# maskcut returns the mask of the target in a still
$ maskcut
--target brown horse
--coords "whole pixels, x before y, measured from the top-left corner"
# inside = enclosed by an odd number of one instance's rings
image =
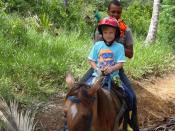
[[[101,88],[101,82],[103,78],[101,78],[95,82],[95,84],[91,87],[83,83],[76,83],[72,75],[68,74],[66,78],[66,82],[69,88],[69,91],[66,97],[65,102],[65,111],[67,120],[68,130],[69,131],[119,131],[121,127],[121,123],[119,128],[119,123],[114,122],[116,121],[116,117],[120,110],[121,106],[121,104],[118,98],[110,92],[105,89]],[[116,128],[114,129],[116,126],[117,123],[117,130]]]

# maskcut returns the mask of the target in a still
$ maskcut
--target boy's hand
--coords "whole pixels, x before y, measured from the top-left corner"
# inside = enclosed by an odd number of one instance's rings
[[[101,76],[102,72],[100,68],[96,68],[97,75],[100,76]]]
[[[105,75],[110,74],[114,71],[113,66],[106,66],[103,70],[103,71]]]

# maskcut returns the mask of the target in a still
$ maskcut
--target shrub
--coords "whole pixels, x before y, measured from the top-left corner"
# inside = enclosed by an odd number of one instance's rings
[[[26,34],[27,32],[24,21],[22,20],[14,14],[15,15],[9,15],[5,13],[1,13],[0,16],[0,31],[7,40],[12,40],[14,44],[19,45],[26,45],[30,40],[28,39]]]
[[[124,9],[123,12],[123,17],[125,21],[133,31],[134,32],[140,35],[141,33],[142,35],[142,36],[146,37],[148,30],[150,22],[152,9],[152,5],[151,5],[148,3],[144,3],[144,4],[140,2],[136,1],[132,2],[134,3],[131,3],[129,7]]]

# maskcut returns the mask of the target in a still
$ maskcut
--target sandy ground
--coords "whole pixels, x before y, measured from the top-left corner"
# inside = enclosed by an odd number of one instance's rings
[[[146,127],[150,125],[156,124],[174,115],[175,115],[175,74],[170,74],[161,78],[160,77],[156,78],[151,78],[147,80],[139,81],[141,82],[135,81],[135,85],[138,98],[138,116],[141,127]]]
[[[160,77],[154,78],[145,79],[141,81],[133,81],[133,85],[135,88],[137,96],[138,104],[138,116],[140,127],[143,129],[153,125],[155,125],[174,115],[175,115],[175,72],[174,74],[170,74],[165,76],[161,78]],[[37,116],[37,130],[42,131],[59,131],[60,127],[63,125],[64,117],[63,109],[64,99],[64,94],[58,94],[53,98],[48,103],[44,104],[40,112]]]

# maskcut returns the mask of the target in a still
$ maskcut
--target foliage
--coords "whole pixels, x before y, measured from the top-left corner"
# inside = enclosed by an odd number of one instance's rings
[[[175,1],[168,0],[164,0],[161,7],[162,8],[160,18],[160,23],[159,30],[158,35],[159,33],[159,39],[160,39],[166,43],[171,44],[175,49],[174,41],[175,43],[175,38],[174,36],[175,32],[174,28],[175,30]]]
[[[54,24],[52,25],[57,28],[62,28],[70,30],[82,30],[82,33],[85,29],[87,32],[87,29],[90,31],[92,29],[94,20],[94,14],[93,12],[99,2],[95,2],[95,4],[91,4],[94,2],[92,1],[90,5],[88,2],[84,2],[83,0],[71,1],[68,2],[68,7],[65,7],[63,1],[53,0],[47,1],[49,0],[43,0],[35,1],[29,0],[31,1],[25,0],[6,0],[8,1],[3,0],[7,5],[6,12],[10,13],[13,12],[19,12],[17,13],[23,15],[21,16],[35,15],[39,16],[40,21],[43,26],[47,28],[50,27],[50,24]],[[86,26],[88,26],[88,28],[84,28]]]
[[[151,3],[145,3],[143,4],[142,2],[134,1],[134,2],[130,4],[130,6],[123,11],[123,17],[126,22],[130,27],[133,31],[134,32],[138,34],[142,34],[142,36],[146,36],[146,34],[147,34],[150,22],[152,9],[152,5],[149,4]]]
[[[20,18],[15,15],[8,15],[4,12],[0,14],[0,32],[2,33],[3,37],[4,37],[8,40],[10,40],[10,39],[14,41],[14,44],[20,45],[23,44],[24,46],[24,43],[28,43],[29,39],[27,39],[26,35],[26,31],[25,24]]]
[[[15,99],[23,103],[31,104],[46,100],[51,95],[57,92],[65,90],[64,79],[66,71],[71,70],[78,79],[84,74],[89,67],[87,60],[88,53],[92,45],[92,41],[90,38],[90,33],[92,33],[96,22],[94,18],[94,11],[98,9],[102,15],[106,16],[106,8],[108,0],[101,1],[99,0],[93,0],[88,3],[82,0],[72,1],[68,1],[68,7],[65,7],[63,1],[51,0],[39,0],[35,1],[31,0],[1,0],[0,3],[0,67],[0,94],[8,101]],[[159,38],[156,44],[145,48],[142,47],[143,40],[146,35],[150,21],[152,8],[152,4],[147,2],[143,3],[143,0],[137,1],[136,0],[123,7],[123,17],[126,22],[132,29],[135,33],[135,55],[133,59],[127,62],[125,69],[130,76],[134,78],[140,78],[146,74],[150,74],[156,72],[160,73],[166,70],[171,70],[173,58],[173,52],[170,46],[167,46],[166,41],[174,40],[173,36],[174,32],[173,28],[175,24],[173,24],[174,8],[171,4],[172,9],[162,7],[161,18],[159,29]],[[164,19],[166,15],[172,19]],[[138,37],[141,38],[139,41]]]
[[[172,47],[165,44],[161,42],[154,43],[153,45],[149,46],[143,46],[143,41],[138,39],[134,40],[136,41],[135,49],[134,58],[128,61],[127,62],[125,68],[127,70],[127,74],[132,77],[135,78],[141,78],[150,74],[152,75],[153,74],[157,75],[163,73],[163,72],[167,72],[173,69],[175,64],[175,58],[173,52]]]
[[[59,34],[59,37],[55,37],[46,32],[41,33],[37,33],[32,26],[26,26],[26,32],[23,33],[21,39],[16,39],[21,35],[16,34],[17,28],[13,31],[16,33],[12,33],[11,36],[5,36],[4,30],[11,28],[15,25],[6,24],[5,27],[1,26],[0,35],[0,69],[1,67],[0,73],[1,77],[0,84],[0,94],[7,99],[11,99],[15,98],[24,103],[28,103],[35,102],[39,100],[46,100],[46,98],[57,90],[62,90],[63,86],[63,81],[65,74],[65,70],[74,68],[73,72],[81,72],[80,68],[87,62],[83,59],[88,55],[84,53],[85,48],[87,48],[87,43],[90,42],[87,38],[89,38],[85,35],[83,35],[79,32],[74,33],[62,31],[62,34]],[[17,20],[20,21],[21,19],[12,17],[8,14],[3,20],[13,21]],[[8,30],[13,32],[12,28]],[[16,46],[20,43],[20,46]],[[5,18],[9,18],[6,20]],[[15,24],[17,27],[19,26]]]
[[[35,127],[35,123],[34,120],[35,116],[35,112],[31,113],[32,112],[28,110],[24,112],[22,109],[22,111],[18,111],[21,109],[19,109],[19,105],[16,101],[10,102],[10,104],[9,106],[5,100],[1,98],[0,101],[0,121],[4,122],[5,126],[4,128],[2,127],[0,127],[0,130],[13,131],[34,131]]]
[[[3,0],[1,1],[7,4],[6,12],[7,11],[8,12],[12,12],[16,11],[24,15],[32,8],[29,3],[30,2],[28,2],[24,0]]]

